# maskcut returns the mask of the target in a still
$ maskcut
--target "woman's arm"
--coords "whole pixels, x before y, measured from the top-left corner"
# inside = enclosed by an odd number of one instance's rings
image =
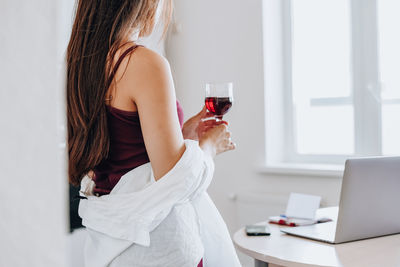
[[[128,93],[131,99],[136,106],[139,113],[141,127],[146,148],[151,163],[156,181],[169,171],[178,161],[184,152],[185,148],[177,114],[175,91],[169,65],[166,59],[149,49],[140,47],[135,52],[131,57],[126,69],[125,73],[119,82],[128,86]]]

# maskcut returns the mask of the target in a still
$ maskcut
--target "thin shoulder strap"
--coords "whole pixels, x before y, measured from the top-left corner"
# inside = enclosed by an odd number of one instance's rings
[[[116,73],[124,58],[128,55],[134,51],[139,47],[142,45],[135,45],[133,46],[132,46],[126,50],[124,52],[119,58],[114,67],[108,79],[107,83],[107,87],[108,89],[111,84],[111,83],[114,78]]]

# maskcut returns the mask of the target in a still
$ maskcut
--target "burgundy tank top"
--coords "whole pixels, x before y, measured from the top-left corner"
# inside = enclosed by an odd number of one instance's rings
[[[110,142],[109,156],[94,168],[94,176],[93,180],[96,185],[93,192],[97,195],[109,194],[113,188],[124,174],[137,167],[149,162],[148,155],[145,146],[142,134],[138,112],[127,111],[118,109],[110,106],[106,106],[108,128],[109,132]],[[138,47],[134,46],[125,51],[118,60],[111,75],[115,75],[116,71],[124,58]],[[183,109],[177,100],[177,111],[181,128],[183,124]]]

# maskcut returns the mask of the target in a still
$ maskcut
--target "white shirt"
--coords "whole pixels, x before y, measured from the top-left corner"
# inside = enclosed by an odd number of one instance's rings
[[[156,182],[149,162],[136,168],[124,175],[109,195],[98,197],[92,195],[94,184],[87,176],[82,180],[81,190],[88,199],[80,201],[79,212],[88,231],[88,238],[85,245],[85,263],[87,267],[93,267],[110,266],[114,267],[127,266],[182,266],[195,267],[203,257],[203,266],[228,267],[240,266],[231,240],[225,224],[218,211],[206,192],[211,181],[214,169],[214,164],[211,158],[205,155],[196,141],[185,140],[186,150],[176,165],[164,176]]]

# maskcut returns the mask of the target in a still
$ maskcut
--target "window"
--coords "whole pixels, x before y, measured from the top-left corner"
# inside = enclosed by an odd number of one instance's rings
[[[398,25],[400,25],[400,17],[398,13],[400,9],[400,1],[396,0],[378,0],[377,10],[378,18],[378,38],[380,66],[381,95],[382,107],[382,148],[383,154],[393,155],[400,154],[400,36],[398,32]]]
[[[291,77],[292,83],[291,88],[293,100],[293,115],[294,143],[293,152],[304,155],[311,154],[354,154],[354,111],[351,99],[352,95],[351,62],[350,58],[351,44],[350,36],[351,27],[348,0],[293,0],[291,11],[291,38],[292,61],[291,68]]]
[[[400,17],[397,12],[400,8],[400,0],[265,0],[264,5],[264,36],[267,136],[267,163],[342,164],[346,158],[355,156],[400,155],[400,36],[396,27],[400,24]]]

